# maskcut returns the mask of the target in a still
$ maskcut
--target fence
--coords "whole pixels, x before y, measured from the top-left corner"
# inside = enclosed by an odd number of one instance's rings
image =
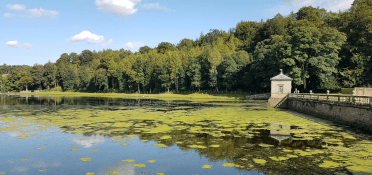
[[[313,101],[322,101],[332,103],[342,104],[349,105],[368,106],[372,107],[372,96],[364,96],[344,95],[320,95],[304,93],[299,93],[301,94],[289,94],[289,98],[303,99]]]

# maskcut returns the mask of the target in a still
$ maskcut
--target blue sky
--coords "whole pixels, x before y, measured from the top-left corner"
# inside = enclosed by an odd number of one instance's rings
[[[184,38],[195,39],[199,37],[202,31],[205,35],[211,29],[221,29],[227,31],[241,21],[259,21],[273,18],[278,12],[285,16],[292,11],[297,12],[301,7],[311,5],[315,7],[319,6],[328,10],[335,11],[348,9],[354,0],[265,0],[261,1],[253,0],[174,0],[67,0],[60,1],[42,0],[33,1],[23,0],[0,0],[0,6],[0,53],[0,64],[17,65],[24,65],[44,64],[49,61],[54,62],[59,58],[61,54],[74,52],[79,54],[86,49],[98,51],[104,49],[118,50],[122,48],[136,52],[142,46],[156,47],[161,42],[168,42],[176,44]]]

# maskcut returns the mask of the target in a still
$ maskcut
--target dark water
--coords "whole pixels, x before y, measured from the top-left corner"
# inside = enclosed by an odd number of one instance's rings
[[[268,116],[285,115],[280,111],[268,111],[264,103],[231,103],[219,102],[197,103],[185,101],[165,101],[149,99],[81,98],[66,97],[62,98],[42,97],[0,96],[0,173],[13,174],[122,174],[126,175],[143,174],[203,174],[207,175],[222,174],[352,174],[351,165],[344,162],[357,162],[346,156],[339,158],[344,152],[333,152],[340,148],[350,148],[360,143],[364,144],[368,141],[351,137],[342,130],[320,125],[311,121],[306,125],[302,125],[302,120],[293,116],[288,124],[280,123],[281,119]],[[363,164],[363,168],[370,166],[368,157]],[[211,165],[211,168],[204,168],[203,165]],[[156,160],[152,164],[150,160]]]

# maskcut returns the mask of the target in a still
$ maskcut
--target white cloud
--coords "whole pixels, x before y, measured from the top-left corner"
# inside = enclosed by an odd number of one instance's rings
[[[115,164],[114,164],[101,169],[100,172],[97,173],[97,175],[107,175],[107,172],[114,171],[119,172],[119,175],[135,175],[135,169],[132,163],[124,162],[120,162]],[[151,173],[147,173],[145,174],[149,174]],[[150,170],[154,171],[153,169]],[[160,170],[159,172],[161,172]]]
[[[28,167],[24,166],[16,166],[18,167],[14,167],[11,171],[12,172],[26,172],[30,169]]]
[[[75,138],[71,138],[72,140],[73,141],[78,144],[86,148],[88,148],[92,146],[93,144],[102,143],[106,140],[105,139],[103,136],[99,135],[93,135],[87,138],[87,137],[80,138],[76,137]],[[84,140],[81,140],[82,139]]]
[[[38,17],[45,16],[54,17],[59,15],[59,12],[51,10],[46,10],[42,8],[36,9],[38,8],[32,9],[28,9],[27,11],[25,5],[17,5],[19,4],[12,5],[8,4],[7,7],[10,9],[19,11],[23,11],[27,12],[27,15],[23,14],[19,15],[21,17],[30,17],[31,14],[31,17]],[[8,17],[16,16],[13,14],[7,13],[3,16]]]
[[[104,41],[104,37],[103,36],[94,34],[88,31],[82,31],[82,32],[72,37],[67,41],[70,42],[77,42],[89,40],[88,41],[87,43],[99,43],[103,41]]]
[[[355,0],[338,0],[340,1],[335,1],[334,3],[330,5],[326,8],[328,11],[337,12],[340,10],[343,11],[349,9],[354,1]]]
[[[32,47],[32,45],[27,43],[25,43],[21,46],[26,49],[31,49]]]
[[[17,5],[19,4],[12,5],[8,4],[7,6],[9,9],[21,11],[26,9],[25,5]]]
[[[17,40],[13,41],[10,41],[6,42],[6,45],[10,46],[8,47],[18,48],[19,46],[19,44]]]
[[[53,167],[57,167],[61,165],[61,163],[59,162],[47,162],[41,161],[38,161],[34,162],[31,166],[31,167],[36,168],[44,168]]]
[[[350,8],[354,0],[280,0],[284,3],[283,4],[291,7],[298,8],[305,6],[311,6],[315,7],[319,6],[320,8],[324,8],[329,11],[338,12],[338,10],[341,10],[342,11],[347,9]]]
[[[152,9],[167,10],[171,10],[165,6],[160,6],[159,3],[151,3],[147,4],[144,4],[141,6],[147,9]]]
[[[133,7],[138,3],[142,1],[140,0],[96,0],[95,2],[98,7],[99,5],[99,9],[102,9],[107,12],[111,13],[115,15],[125,17],[123,16],[131,15],[137,12],[139,10]]]
[[[129,42],[124,45],[128,48],[136,48],[141,46],[141,42]]]
[[[113,39],[110,39],[107,43],[107,44],[111,44],[113,41]]]
[[[38,9],[34,8],[36,9],[29,9],[28,11],[33,17],[48,16],[52,17],[57,16],[60,14],[56,11],[50,10],[41,9],[43,8]]]
[[[5,13],[4,16],[7,17],[11,17],[15,16],[15,14],[7,13]]]
[[[100,44],[100,47],[105,47],[107,45],[105,44]]]

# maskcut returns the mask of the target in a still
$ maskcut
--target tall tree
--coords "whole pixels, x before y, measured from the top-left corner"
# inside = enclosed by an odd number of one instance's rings
[[[192,89],[198,89],[200,92],[201,82],[201,67],[199,63],[196,59],[190,58],[190,63],[188,68],[187,75],[190,79],[191,80],[190,85]]]
[[[163,54],[167,52],[168,51],[172,51],[176,49],[176,47],[172,44],[168,42],[161,42],[157,47],[158,53],[162,53]]]
[[[53,62],[52,64],[50,61],[44,65],[44,86],[48,89],[49,89],[51,85],[55,84],[56,78],[56,67]]]
[[[36,88],[40,90],[44,88],[42,88],[44,81],[44,66],[42,65],[36,64],[32,67],[31,72],[31,77],[32,77],[34,81],[33,84],[34,82],[34,88],[36,85]]]
[[[336,30],[332,28],[326,27],[319,28],[314,25],[306,20],[295,21],[291,31],[292,39],[291,38],[292,50],[292,58],[294,58],[296,65],[292,70],[291,74],[294,79],[295,84],[299,85],[303,85],[303,89],[307,89],[307,80],[310,76],[310,72],[316,72],[320,82],[327,81],[327,77],[338,72],[335,68],[339,61],[338,52],[340,50],[340,46],[345,42],[346,38],[345,34]]]
[[[139,52],[142,54],[144,54],[150,52],[152,49],[148,46],[143,46],[139,48]]]
[[[217,72],[217,67],[223,60],[222,56],[221,55],[218,50],[213,48],[208,59],[209,63],[210,61],[211,69],[209,71],[210,75],[209,73],[210,80],[209,83],[210,87],[215,88],[216,88],[216,91],[218,91],[217,80],[218,70]]]

